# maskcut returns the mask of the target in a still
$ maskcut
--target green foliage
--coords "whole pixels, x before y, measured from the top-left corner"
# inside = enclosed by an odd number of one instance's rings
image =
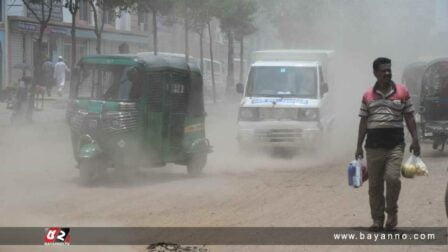
[[[159,13],[163,15],[165,15],[172,9],[174,0],[112,0],[112,2],[115,2],[119,4],[122,9],[127,10],[135,11],[136,10],[142,10],[148,12],[153,12]]]
[[[187,9],[187,15],[189,15],[190,23],[190,27],[194,32],[198,33],[202,33],[207,23],[211,20],[212,10],[212,1],[210,0],[191,0],[188,2]]]
[[[258,5],[252,0],[227,0],[223,1],[217,0],[212,0],[214,8],[214,14],[220,21],[221,28],[225,33],[231,32],[235,32],[237,29],[240,33],[249,32],[253,32],[251,24],[253,23],[254,15],[258,9]]]

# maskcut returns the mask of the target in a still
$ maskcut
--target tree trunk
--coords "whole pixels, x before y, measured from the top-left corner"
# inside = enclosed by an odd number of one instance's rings
[[[36,85],[38,82],[41,86],[42,79],[41,72],[42,74],[41,68],[43,55],[42,52],[42,45],[44,32],[48,24],[49,23],[41,22],[40,25],[39,36],[37,42],[37,51],[33,52],[34,57],[33,62],[33,78],[31,86],[30,95],[28,102],[27,113],[26,117],[27,117],[28,122],[32,122],[34,108],[35,94]]]
[[[239,72],[240,70],[239,79],[239,83],[243,83],[244,73],[244,36],[241,36],[240,45],[240,67]]]
[[[208,28],[209,40],[210,57],[211,63],[211,71],[212,85],[212,89],[213,103],[216,103],[216,88],[215,81],[214,68],[213,45],[213,41],[212,37],[211,30],[210,22],[207,23]]]
[[[234,47],[233,43],[234,41],[232,31],[228,31],[227,35],[228,37],[228,64],[227,79],[226,94],[230,94],[233,89],[234,84]]]
[[[98,33],[97,35],[96,46],[96,50],[97,54],[101,54],[101,50],[102,34]]]
[[[74,71],[76,64],[77,53],[76,48],[77,45],[76,40],[76,20],[77,6],[76,6],[75,6],[72,15],[71,34],[72,50],[71,57],[71,66],[72,74],[70,75],[69,96],[71,98],[73,97],[74,93],[74,88],[75,83],[74,76]],[[75,5],[78,3],[76,2],[75,1]]]
[[[185,27],[185,57],[187,64],[189,61],[189,45],[188,36],[189,38],[188,20],[187,15],[185,15],[184,25]]]
[[[153,48],[154,55],[157,55],[158,53],[158,46],[157,42],[158,38],[157,20],[157,11],[155,10],[152,11],[153,15]]]
[[[72,54],[71,67],[72,70],[75,67],[76,63],[76,55],[77,57],[76,50],[76,13],[77,12],[73,13],[72,14],[71,34],[71,38],[72,46],[71,50]]]
[[[202,29],[199,34],[200,53],[200,68],[202,73],[204,74],[204,60],[203,43],[203,29]]]

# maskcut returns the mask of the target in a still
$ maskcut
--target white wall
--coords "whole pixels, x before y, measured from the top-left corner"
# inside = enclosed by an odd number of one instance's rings
[[[26,8],[23,4],[23,1],[21,0],[7,0],[7,4],[6,9],[8,16],[26,16]]]
[[[122,11],[119,18],[118,16],[115,23],[115,27],[117,30],[121,30],[130,31],[131,29],[131,24],[130,19],[131,21],[130,13]]]
[[[63,8],[63,22],[71,23],[72,19],[72,15],[68,9],[64,7]]]

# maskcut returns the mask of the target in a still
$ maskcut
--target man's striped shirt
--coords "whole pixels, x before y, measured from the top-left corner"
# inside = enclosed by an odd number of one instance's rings
[[[392,148],[399,144],[404,144],[403,118],[405,113],[414,113],[414,108],[410,100],[409,92],[405,86],[401,84],[391,82],[391,87],[389,92],[385,94],[378,90],[378,84],[364,93],[359,115],[361,117],[367,117],[367,133],[366,148]]]

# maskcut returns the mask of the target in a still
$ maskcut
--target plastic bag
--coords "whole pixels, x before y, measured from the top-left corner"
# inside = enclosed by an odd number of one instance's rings
[[[412,154],[407,160],[406,162],[402,164],[401,169],[401,173],[403,177],[408,178],[412,178],[415,176],[425,176],[429,174],[428,170],[421,158]]]

